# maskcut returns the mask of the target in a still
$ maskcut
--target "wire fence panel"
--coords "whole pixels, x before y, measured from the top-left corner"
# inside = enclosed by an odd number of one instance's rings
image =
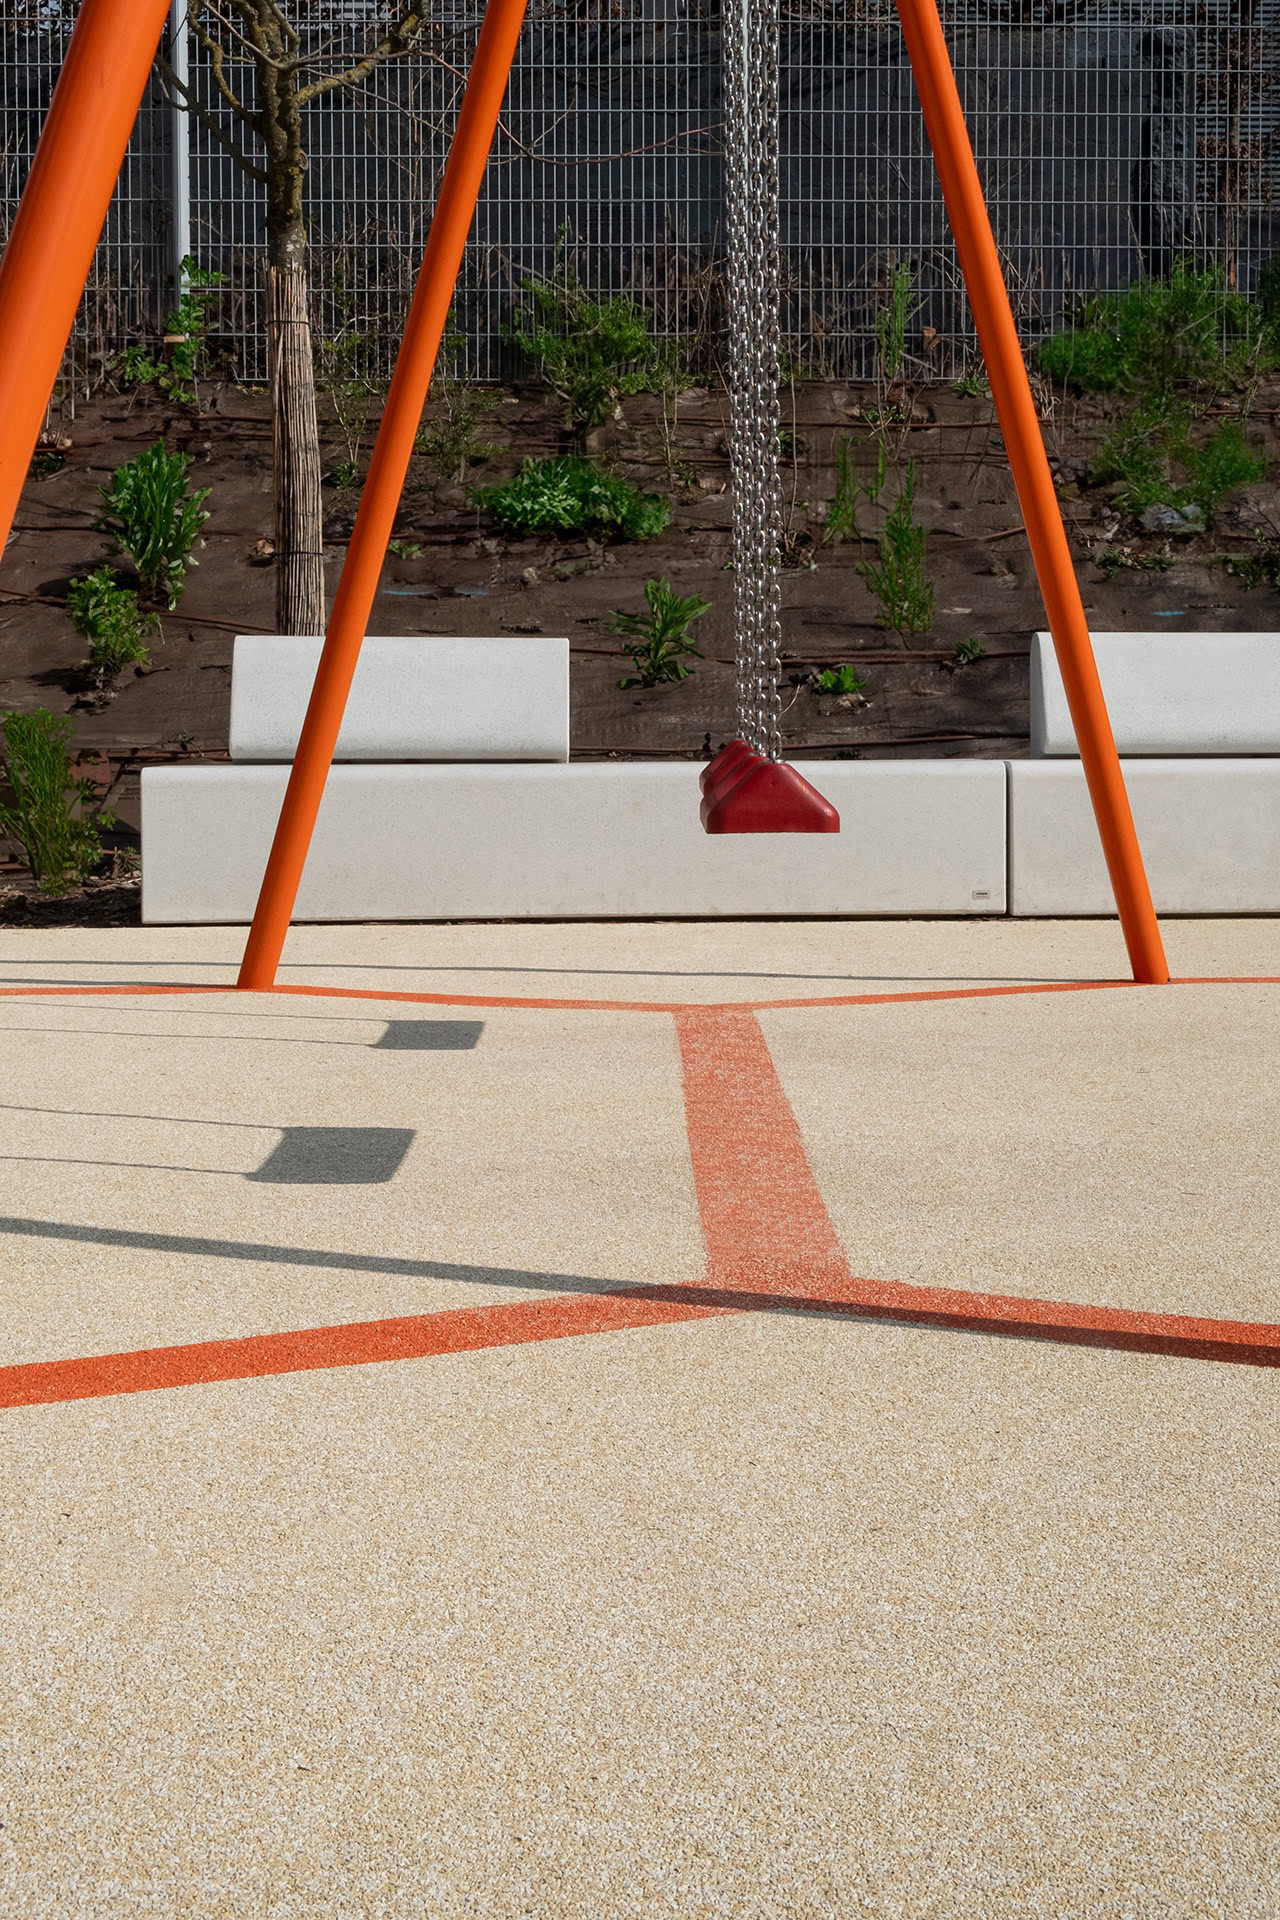
[[[952,0],[943,16],[1017,316],[1028,340],[1063,324],[1083,296],[1117,291],[1187,255],[1249,292],[1280,240],[1280,0]],[[651,312],[656,333],[686,342],[694,365],[716,364],[722,316],[719,16],[688,0],[533,0],[456,301],[457,361],[473,378],[502,379],[520,370],[503,334],[522,280],[567,264],[593,293],[628,293]],[[875,319],[900,268],[915,280],[908,348],[917,373],[949,377],[973,364],[976,347],[900,33],[888,0],[791,0],[781,42],[781,224],[786,344],[798,369],[833,377],[865,376],[875,363]],[[442,15],[426,51],[388,62],[358,88],[326,94],[305,109],[317,340],[376,379],[392,362],[479,19],[472,10]],[[154,82],[141,113],[85,296],[71,355],[70,376],[90,384],[128,343],[153,342],[172,303],[174,109]],[[214,348],[238,378],[261,383],[267,375],[260,283],[265,242],[263,196],[219,141],[238,138],[200,47],[191,44],[191,74],[205,123],[183,116],[177,137],[189,139],[192,250],[201,266],[226,277],[209,311]],[[65,46],[70,9],[56,0],[7,0],[0,116],[0,220],[11,218]],[[311,0],[306,31],[357,49],[378,10],[360,0]],[[227,62],[232,87],[249,84],[243,67]]]

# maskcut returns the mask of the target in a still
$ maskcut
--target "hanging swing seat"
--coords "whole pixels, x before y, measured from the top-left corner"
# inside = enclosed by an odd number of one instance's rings
[[[739,739],[722,749],[700,776],[703,796],[699,814],[705,831],[710,834],[755,833],[839,833],[839,812],[791,765],[767,757]]]

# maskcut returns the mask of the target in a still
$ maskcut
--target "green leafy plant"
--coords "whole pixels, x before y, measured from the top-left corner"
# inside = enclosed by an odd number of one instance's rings
[[[360,488],[362,476],[360,467],[356,461],[344,460],[330,468],[325,479],[340,492],[356,492]]]
[[[109,488],[99,488],[109,508],[99,524],[112,535],[119,549],[132,561],[146,595],[175,607],[182,593],[187,567],[196,565],[190,554],[199,530],[209,516],[202,508],[210,490],[189,491],[188,475],[192,463],[189,456],[168,452],[161,440],[116,470]]]
[[[1280,530],[1273,525],[1267,530],[1255,527],[1253,550],[1247,553],[1222,556],[1229,570],[1241,580],[1246,589],[1252,590],[1265,585],[1274,590],[1280,589]]]
[[[847,661],[834,668],[824,669],[817,677],[816,690],[820,695],[850,696],[860,695],[865,691],[867,683],[859,677],[855,666]]]
[[[518,473],[504,484],[477,490],[472,497],[476,505],[490,512],[508,532],[518,535],[587,535],[634,540],[656,537],[671,522],[671,503],[660,495],[645,493],[621,477],[607,473],[582,455],[567,456],[542,460],[526,460]]]
[[[122,385],[144,385],[157,381],[162,370],[163,363],[153,357],[145,347],[135,345],[123,349],[110,364],[110,371]]]
[[[962,375],[952,382],[952,390],[963,397],[976,398],[985,396],[990,392],[985,376],[973,375]]]
[[[526,303],[515,313],[505,336],[533,362],[541,378],[565,403],[570,426],[580,437],[607,420],[623,397],[642,391],[658,391],[673,378],[672,350],[651,338],[648,315],[626,296],[593,300],[561,258],[552,277],[544,282],[526,278],[520,285]]]
[[[1216,424],[1206,439],[1198,446],[1191,445],[1185,434],[1173,451],[1185,474],[1185,496],[1201,509],[1207,521],[1211,521],[1226,498],[1241,487],[1262,479],[1267,469],[1266,457],[1250,448],[1239,425],[1233,421],[1223,420]]]
[[[437,408],[432,419],[421,426],[415,441],[415,450],[431,462],[441,480],[464,484],[470,469],[486,462],[503,450],[502,444],[485,438],[483,424],[501,406],[501,394],[463,382],[437,383]]]
[[[156,384],[172,399],[183,404],[194,404],[198,398],[196,381],[208,366],[208,306],[227,276],[202,269],[190,256],[181,262],[182,290],[177,309],[165,316],[165,328],[169,353],[167,359],[157,359],[141,345],[126,348],[111,362],[111,372],[122,385]]]
[[[409,559],[417,557],[422,551],[421,543],[400,538],[394,538],[388,542],[387,553],[399,558]]]
[[[166,317],[166,332],[171,337],[168,363],[160,370],[159,385],[173,400],[193,405],[198,398],[196,381],[208,366],[208,305],[217,295],[217,289],[225,283],[226,276],[204,270],[188,256],[181,263],[182,291],[177,310]]]
[[[111,568],[103,566],[87,577],[71,581],[66,608],[76,631],[90,642],[85,667],[102,697],[114,681],[128,666],[145,666],[150,658],[144,636],[158,627],[157,617],[140,612],[136,591],[120,586]]]
[[[986,650],[982,640],[974,636],[956,642],[953,653],[953,662],[956,667],[962,667],[976,662],[985,657]]]
[[[615,609],[611,624],[614,632],[633,638],[634,644],[627,648],[637,673],[618,682],[619,689],[652,688],[664,682],[680,682],[694,671],[684,664],[687,657],[704,657],[689,639],[690,626],[710,609],[711,603],[696,596],[678,597],[668,577],[648,580],[644,590],[649,610],[647,614],[631,614]]]
[[[1198,443],[1192,439],[1194,417],[1189,406],[1169,407],[1158,401],[1140,404],[1117,421],[1090,467],[1090,480],[1095,484],[1116,483],[1115,503],[1124,510],[1139,516],[1154,506],[1168,506],[1181,512],[1194,505],[1208,524],[1232,492],[1265,476],[1266,457],[1250,448],[1238,423],[1223,419]]]
[[[73,724],[70,716],[55,716],[46,709],[28,713],[8,712],[0,722],[4,768],[13,797],[12,804],[0,804],[0,833],[20,849],[35,882],[45,894],[59,894],[87,879],[101,856],[101,834],[114,824],[114,815],[97,809],[95,787],[89,779],[75,777],[67,747]]]
[[[485,424],[503,403],[502,391],[479,387],[457,372],[465,342],[461,334],[449,331],[443,339],[428,404],[430,413],[419,428],[414,449],[431,463],[439,481],[464,485],[470,468],[484,463],[502,450],[502,445],[485,437]]]
[[[1177,564],[1173,555],[1166,550],[1155,552],[1141,552],[1130,546],[1108,546],[1095,556],[1095,561],[1105,579],[1110,580],[1120,571],[1128,569],[1155,572],[1170,570]]]
[[[915,519],[914,506],[915,475],[914,462],[908,462],[905,476],[879,536],[877,559],[861,561],[857,570],[881,605],[881,625],[899,632],[925,632],[932,626],[934,589],[925,572],[927,532]],[[877,487],[877,496],[883,483],[883,472]]]
[[[362,447],[370,398],[378,390],[373,365],[373,342],[356,324],[356,308],[349,290],[345,271],[340,262],[335,271],[329,293],[341,324],[333,336],[320,342],[317,354],[317,387],[327,396],[346,449],[346,458],[330,471],[329,478],[341,490],[354,490],[359,484]]]
[[[1077,308],[1073,327],[1042,342],[1035,355],[1040,370],[1056,382],[1091,391],[1167,396],[1186,383],[1220,393],[1239,385],[1254,368],[1276,362],[1276,343],[1263,305],[1227,288],[1222,270],[1200,271],[1181,261],[1167,279],[1138,280],[1122,294],[1088,299]]]

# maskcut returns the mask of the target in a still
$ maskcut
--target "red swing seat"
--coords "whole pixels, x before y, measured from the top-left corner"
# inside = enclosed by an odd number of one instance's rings
[[[839,833],[840,815],[792,765],[770,759],[739,739],[728,743],[705,768],[699,781],[704,795],[699,811],[706,833]]]

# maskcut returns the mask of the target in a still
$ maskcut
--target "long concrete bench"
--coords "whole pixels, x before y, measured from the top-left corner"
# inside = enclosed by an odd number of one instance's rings
[[[1202,757],[1226,755],[1260,756],[1280,753],[1280,636],[1267,633],[1103,633],[1092,635],[1099,675],[1120,756]],[[1077,744],[1050,635],[1038,632],[1033,638],[1030,665],[1030,731],[1033,756],[1077,757]]]
[[[1003,914],[1006,909],[1006,776],[1002,762],[955,761],[796,763],[842,814],[840,835],[707,836],[700,827],[697,763],[578,763],[567,765],[335,765],[331,771],[297,905],[297,918],[314,921],[497,918]],[[245,922],[251,917],[287,779],[287,766],[197,766],[147,768],[142,785],[143,919],[149,923]]]
[[[335,755],[337,761],[567,761],[569,754],[569,662],[567,638],[542,636],[475,638],[369,636],[361,649]],[[238,636],[234,645],[229,745],[232,761],[285,763],[293,758],[323,645],[319,636]]]
[[[698,821],[697,764],[513,764],[568,757],[568,652],[566,640],[372,639],[366,643],[296,910],[307,920],[788,915],[1113,915],[1113,901],[1048,635],[1036,635],[1032,656],[1032,731],[1038,759],[1008,763],[947,760],[800,763],[841,814],[840,835],[705,836]],[[1095,644],[1157,907],[1163,913],[1280,912],[1280,757],[1280,706],[1280,644],[1272,635],[1097,635]],[[252,913],[321,643],[317,640],[239,639],[233,674],[232,766],[148,768],[143,777],[143,918],[150,923],[245,922]]]

